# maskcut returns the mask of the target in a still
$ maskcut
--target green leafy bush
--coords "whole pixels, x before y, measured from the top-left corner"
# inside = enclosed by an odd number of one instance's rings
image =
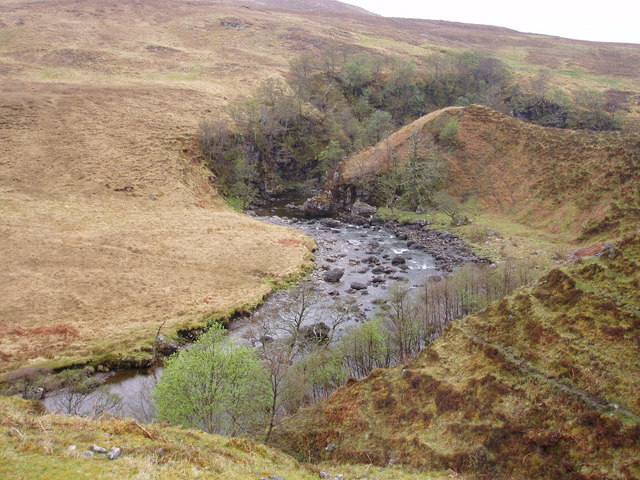
[[[165,370],[161,379],[153,394],[156,404],[158,420],[187,427],[198,428],[210,433],[219,433],[233,436],[243,433],[257,432],[264,427],[269,397],[267,376],[256,355],[255,351],[245,346],[237,345],[229,340],[222,326],[215,324],[193,346],[176,354],[167,360]]]

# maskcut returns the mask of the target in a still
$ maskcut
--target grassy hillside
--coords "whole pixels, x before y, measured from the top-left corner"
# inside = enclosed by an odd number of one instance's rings
[[[406,365],[387,370],[375,370],[369,377],[340,388],[329,400],[294,417],[279,435],[280,444],[304,457],[385,464],[390,461],[426,468],[446,468],[487,478],[513,478],[627,479],[640,477],[640,376],[640,305],[637,294],[640,284],[640,236],[636,235],[602,251],[599,257],[588,258],[564,269],[553,269],[533,287],[520,290],[479,313],[452,324],[443,336]],[[324,448],[330,441],[338,446],[330,456]]]
[[[543,67],[552,69],[551,84],[622,90],[632,113],[638,107],[632,100],[639,90],[640,47],[632,45],[594,44],[519,33],[508,29],[437,22],[382,18],[336,2],[306,3],[279,1],[249,2],[209,2],[142,0],[134,2],[46,0],[36,1],[10,0],[0,5],[0,194],[2,226],[0,249],[8,253],[0,280],[1,371],[6,371],[28,363],[64,364],[104,356],[135,358],[164,319],[167,332],[202,321],[206,314],[221,314],[241,305],[255,303],[268,289],[266,280],[284,278],[306,264],[309,244],[296,234],[258,223],[227,210],[218,199],[208,173],[191,160],[200,120],[224,117],[223,108],[229,101],[246,96],[266,77],[286,74],[289,60],[304,52],[315,53],[332,43],[388,57],[402,55],[425,67],[433,53],[471,49],[503,58],[524,79]]]
[[[557,234],[564,233],[575,239],[587,240],[612,238],[636,229],[640,220],[640,135],[632,133],[579,131],[542,127],[517,120],[482,106],[448,108],[428,115],[399,130],[373,148],[362,151],[346,160],[341,166],[341,182],[357,184],[362,178],[389,170],[389,151],[400,158],[407,157],[413,147],[412,138],[419,138],[425,155],[438,153],[446,163],[447,177],[444,187],[461,202],[474,202],[482,212],[498,214],[517,222]],[[452,122],[456,124],[454,138],[443,141],[443,128]]]
[[[116,478],[139,479],[237,479],[256,480],[260,478],[285,478],[289,480],[308,480],[320,478],[319,472],[343,475],[346,480],[375,477],[381,480],[454,480],[463,478],[449,472],[421,473],[413,470],[388,467],[337,465],[326,463],[314,465],[304,465],[278,450],[244,438],[229,438],[196,431],[157,425],[141,425],[131,420],[115,418],[92,420],[75,417],[47,414],[37,404],[13,398],[0,397],[0,477],[15,479],[45,478],[49,480],[60,479],[101,479]],[[119,447],[122,455],[114,460],[108,460],[105,454],[88,455],[83,452],[91,449],[94,444],[104,448]]]

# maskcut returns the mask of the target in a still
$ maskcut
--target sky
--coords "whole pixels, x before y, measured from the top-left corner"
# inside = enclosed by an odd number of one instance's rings
[[[340,0],[345,3],[356,5],[383,16],[392,17],[420,18],[434,20],[443,20],[508,27],[526,33],[538,33],[582,40],[630,43],[640,44],[640,2],[636,0],[609,0],[596,2],[592,0],[536,0],[525,2],[498,0],[441,0],[435,1],[413,0]]]

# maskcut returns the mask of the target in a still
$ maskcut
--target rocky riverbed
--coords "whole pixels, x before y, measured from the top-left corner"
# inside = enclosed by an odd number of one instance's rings
[[[394,282],[401,282],[411,288],[418,288],[426,282],[428,277],[439,276],[468,261],[481,262],[458,237],[447,232],[429,230],[418,224],[409,225],[358,216],[347,216],[340,219],[331,218],[317,219],[300,218],[300,211],[286,204],[250,213],[265,221],[298,229],[315,239],[318,246],[315,258],[315,267],[302,288],[311,288],[321,299],[307,321],[309,327],[323,323],[326,314],[324,308],[332,306],[336,300],[346,300],[354,307],[347,322],[341,325],[342,330],[373,315],[388,296],[388,290]],[[161,372],[161,368],[142,371],[135,370],[118,372],[106,380],[105,385],[110,393],[120,396],[122,400],[115,413],[132,416],[147,422],[152,416],[150,405],[150,393]],[[252,326],[254,318],[289,302],[295,290],[273,293],[252,316],[238,319],[230,325],[230,335],[240,342],[254,341]],[[50,409],[58,410],[55,394],[45,398],[45,403]],[[79,410],[88,412],[91,405],[83,406]]]

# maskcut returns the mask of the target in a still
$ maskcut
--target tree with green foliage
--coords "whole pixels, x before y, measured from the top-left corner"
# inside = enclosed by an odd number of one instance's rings
[[[574,102],[574,107],[572,111],[571,127],[597,131],[612,130],[618,130],[621,126],[621,118],[613,112],[607,110],[607,101],[603,92],[591,89],[581,89],[573,92]]]
[[[394,129],[393,121],[390,113],[382,110],[376,110],[364,122],[362,134],[362,142],[364,146],[373,145],[377,143],[390,134]]]
[[[450,217],[450,221],[453,225],[460,211],[460,206],[458,202],[449,193],[444,190],[436,191],[432,196],[432,201],[438,211],[439,211]]]
[[[362,94],[367,84],[373,80],[372,64],[371,59],[368,55],[364,54],[353,56],[345,62],[341,70],[340,78],[348,89],[350,94],[355,95]]]
[[[459,121],[455,118],[447,118],[443,126],[438,135],[438,139],[441,144],[448,147],[454,147],[458,145],[458,139]]]
[[[299,389],[302,393],[301,402],[302,406],[308,405],[314,403],[327,397],[347,380],[347,375],[343,363],[343,359],[339,350],[326,345],[322,345],[314,348],[310,351],[299,361],[294,365],[290,373],[291,377],[296,379],[300,385]]]
[[[417,300],[408,285],[399,282],[391,285],[386,303],[381,309],[382,324],[386,331],[390,351],[396,363],[401,364],[417,354],[422,346],[422,321],[423,315],[421,309],[422,305]]]
[[[214,323],[200,339],[188,349],[179,352],[167,360],[162,377],[153,394],[156,404],[158,420],[191,428],[198,428],[207,432],[234,436],[238,434],[256,432],[264,427],[269,402],[268,379],[265,371],[260,363],[254,350],[245,346],[237,345],[230,341],[221,325]]]
[[[238,199],[241,203],[243,209],[255,199],[258,192],[255,186],[258,175],[256,165],[250,161],[246,153],[242,150],[235,150],[230,152],[227,157],[232,169],[232,176],[229,180],[227,191],[228,196]]]
[[[318,167],[323,173],[336,167],[338,163],[342,160],[345,155],[345,152],[337,141],[333,140],[318,154]]]

